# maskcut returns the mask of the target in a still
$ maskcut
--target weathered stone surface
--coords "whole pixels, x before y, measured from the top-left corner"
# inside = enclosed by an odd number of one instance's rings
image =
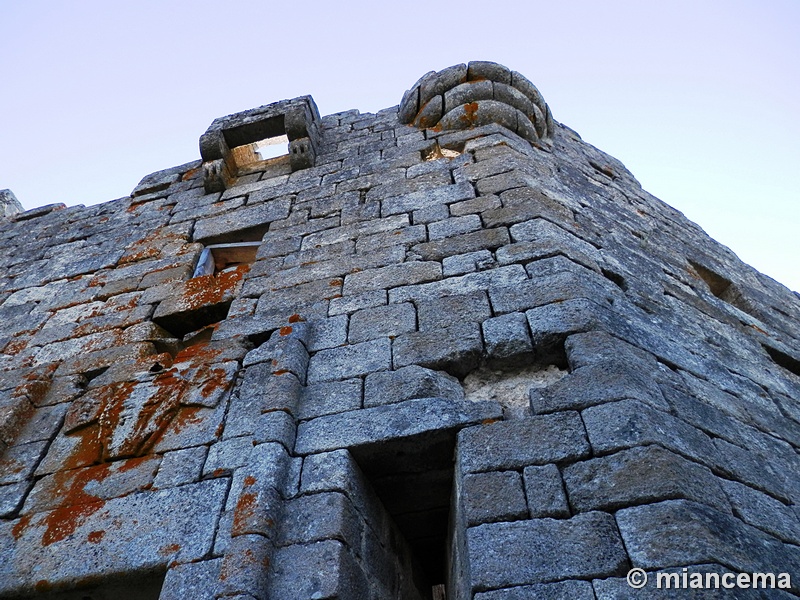
[[[632,400],[624,400],[585,409],[582,414],[591,445],[596,454],[604,454],[612,451],[650,443],[659,444],[678,453],[703,462],[713,462],[717,453],[710,438],[701,431],[672,416],[652,408],[638,401]]]
[[[509,234],[506,228],[493,228],[459,234],[439,240],[418,244],[412,247],[412,251],[419,255],[426,261],[440,261],[446,257],[486,249],[493,250],[510,242]]]
[[[681,564],[698,564],[713,562],[728,565],[735,570],[743,572],[795,572],[800,564],[800,553],[796,548],[782,543],[743,523],[734,517],[715,510],[705,505],[685,500],[669,500],[660,503],[620,510],[616,516],[620,530],[633,565],[647,569],[658,569]]]
[[[308,339],[305,343],[309,352],[315,352],[319,350],[337,347],[345,344],[347,339],[348,323],[348,319],[346,315],[339,315],[339,316],[328,318],[314,318],[310,323]]]
[[[44,511],[82,503],[101,502],[150,488],[160,463],[160,457],[153,456],[142,458],[137,458],[81,468],[46,476],[39,480],[27,498],[22,512],[26,514],[31,513],[39,513]]]
[[[393,365],[397,368],[415,364],[437,370],[445,370],[457,376],[464,376],[477,366],[482,352],[482,341],[480,333],[480,326],[476,323],[455,324],[447,328],[433,331],[408,333],[397,337],[393,344]]]
[[[495,262],[491,252],[487,250],[482,251],[470,252],[463,254],[449,257],[445,257],[442,262],[443,266],[443,277],[450,277],[467,273],[473,273],[477,271],[482,271],[494,267]]]
[[[299,425],[295,452],[303,455],[357,446],[436,431],[452,429],[499,417],[499,410],[495,403],[460,403],[439,398],[412,399],[401,403],[379,406],[362,410],[319,417]]]
[[[348,338],[350,343],[357,343],[380,337],[394,337],[401,334],[416,330],[416,311],[412,303],[400,303],[357,311],[350,318]]]
[[[91,207],[45,206],[0,219],[0,513],[0,596],[28,597],[89,579],[113,597],[123,577],[134,577],[142,594],[157,595],[158,575],[168,571],[164,597],[338,597],[422,599],[448,570],[456,598],[581,597],[665,597],[652,590],[627,590],[614,516],[633,558],[645,556],[654,569],[706,566],[725,570],[770,565],[791,570],[797,565],[800,423],[799,297],[744,264],[682,215],[645,192],[623,166],[556,122],[533,83],[502,65],[480,61],[425,75],[396,106],[373,114],[348,111],[320,118],[309,96],[225,117],[201,143],[206,164],[197,161],[147,175],[131,196]],[[192,278],[203,244],[248,240],[251,250],[214,249],[214,275]],[[293,157],[257,161],[250,143],[287,133]],[[437,571],[432,582],[411,567],[411,548],[424,569]],[[488,531],[482,545],[469,544],[475,530]],[[451,498],[458,511],[446,522]]]
[[[389,290],[389,299],[390,303],[438,298],[444,296],[470,293],[475,291],[484,290],[493,285],[509,285],[513,283],[527,280],[528,278],[523,268],[519,265],[510,265],[510,266],[477,273],[472,273],[458,277],[452,277],[439,281],[414,285],[402,286]]]
[[[604,513],[594,512],[575,516],[568,520],[538,519],[508,523],[490,523],[467,529],[467,544],[472,572],[473,589],[477,591],[508,586],[540,583],[562,579],[611,576],[624,574],[627,570],[627,556],[612,516]]]
[[[278,376],[272,376],[271,366],[263,363],[251,367],[246,370],[243,382],[238,394],[232,401],[225,425],[225,437],[234,437],[253,434],[261,414],[277,410],[292,413],[296,412],[302,391],[302,386],[295,376],[290,373],[285,373]]]
[[[201,446],[192,448],[188,448],[165,453],[159,466],[158,472],[153,482],[153,488],[165,488],[199,481],[207,454],[207,447]]]
[[[198,562],[178,565],[168,571],[159,597],[160,600],[181,600],[187,598],[194,598],[198,600],[213,600],[217,594],[222,591],[222,582],[218,580],[222,566],[222,558]]]
[[[301,420],[361,408],[362,400],[362,379],[349,379],[344,381],[326,382],[311,384],[305,388],[299,403],[298,416]],[[373,376],[369,375],[367,379]]]
[[[535,413],[545,413],[562,410],[578,410],[594,405],[606,402],[625,399],[638,400],[660,410],[668,410],[669,406],[662,396],[659,386],[645,373],[635,365],[614,361],[580,368],[547,388],[531,390],[531,407]]]
[[[601,302],[610,297],[604,285],[586,278],[579,278],[571,273],[559,273],[550,277],[533,280],[512,286],[490,288],[489,294],[493,309],[497,313],[504,313],[524,310],[548,304],[583,298]]]
[[[224,440],[212,445],[209,450],[207,459],[205,460],[203,471],[205,475],[223,472],[229,472],[246,465],[249,459],[250,451],[253,445],[251,438],[242,436]]]
[[[371,308],[386,304],[388,296],[386,290],[374,290],[362,293],[345,297],[330,299],[329,315],[334,316],[342,314],[351,313],[363,309]]]
[[[492,423],[462,430],[459,434],[457,465],[464,472],[477,472],[502,469],[511,469],[554,462],[573,461],[589,454],[589,447],[579,415],[573,412],[565,412],[551,415],[538,416],[517,420]]]
[[[415,365],[411,365],[397,370],[374,373],[366,376],[364,386],[364,406],[368,407],[395,403],[418,398],[443,398],[459,402],[464,399],[464,392],[458,380],[446,373],[434,371]]]
[[[358,541],[361,534],[361,519],[351,502],[344,494],[334,492],[300,496],[285,505],[285,515],[281,528],[280,539],[282,545],[314,542],[329,539],[347,540],[350,544]]]
[[[482,325],[483,336],[486,344],[486,352],[490,357],[498,359],[507,359],[532,354],[533,348],[526,317],[521,313],[509,313],[504,315],[484,321]]]
[[[314,383],[324,381],[345,379],[391,368],[391,345],[388,337],[346,346],[320,351],[311,358],[308,371],[308,383]]]
[[[419,331],[426,331],[441,330],[453,324],[453,315],[457,313],[459,321],[481,322],[491,316],[491,311],[486,292],[474,292],[469,294],[449,296],[418,302],[418,309]]]
[[[233,538],[230,543],[223,558],[219,579],[222,594],[226,597],[267,598],[268,570],[271,565],[274,549],[269,539],[259,535],[241,535]]]
[[[789,543],[797,545],[800,541],[800,521],[797,513],[781,502],[763,493],[733,481],[722,480],[723,487],[736,515],[749,524],[765,531]]]
[[[465,476],[462,485],[462,501],[464,505],[464,512],[468,527],[482,523],[502,521],[514,521],[527,518],[528,512],[522,485],[522,479],[518,473],[514,471],[475,473]]]
[[[52,587],[74,584],[100,573],[110,576],[144,570],[162,568],[172,561],[187,562],[202,558],[211,548],[215,523],[223,502],[226,485],[221,479],[154,492],[144,492],[110,500],[104,503],[88,503],[68,511],[64,509],[36,514],[16,531],[16,541],[0,567],[0,591],[6,595],[32,585],[45,578]],[[11,537],[12,533],[9,528],[0,535]],[[91,544],[92,552],[86,552],[87,543]]]
[[[527,499],[530,517],[535,518],[549,517],[560,518],[570,517],[570,509],[564,491],[564,485],[558,469],[554,464],[539,466],[529,466],[524,468],[523,472],[525,492]]]
[[[343,291],[345,295],[359,294],[378,289],[384,289],[400,285],[410,285],[422,282],[436,280],[441,278],[441,265],[436,262],[409,262],[375,269],[366,270],[346,276]]]
[[[33,472],[38,462],[44,454],[48,445],[46,441],[40,441],[14,446],[4,451],[0,460],[0,485],[19,482],[28,478]]]
[[[463,216],[469,214],[480,213],[483,220],[486,212],[501,207],[501,202],[499,196],[489,195],[454,203],[449,206],[450,212],[453,216]],[[493,225],[483,221],[485,225],[490,227]]]
[[[655,445],[625,450],[612,455],[573,464],[564,467],[564,480],[572,506],[578,511],[607,510],[662,500],[682,498],[704,503],[724,512],[730,512],[730,507],[717,477],[707,468],[687,460],[660,447]]]
[[[538,584],[526,586],[520,586],[475,594],[475,600],[558,600],[564,599],[585,600],[596,600],[591,583],[584,581],[565,581],[546,584]]]
[[[0,217],[8,218],[23,212],[24,209],[14,194],[10,189],[0,190]]]
[[[22,481],[15,483],[0,486],[0,518],[6,518],[11,516],[20,509],[27,493],[31,485],[26,481]]]
[[[345,546],[337,540],[326,540],[306,545],[293,545],[280,549],[275,555],[272,567],[272,575],[266,597],[290,600],[304,600],[310,598],[368,598],[367,584],[361,575],[355,562]]]
[[[630,344],[603,331],[591,331],[589,332],[576,334],[568,338],[565,343],[565,348],[571,369],[576,370],[582,367],[600,363],[616,361],[639,364],[643,369],[654,370],[658,367],[653,356]]]
[[[244,359],[243,366],[247,367],[257,364],[267,364],[270,374],[280,376],[288,373],[297,378],[301,383],[305,383],[306,374],[309,361],[308,353],[305,346],[299,339],[288,337],[281,337],[269,341],[248,353]]]
[[[481,219],[476,215],[466,215],[459,217],[452,217],[430,223],[428,226],[429,237],[431,241],[447,238],[458,235],[481,229]]]

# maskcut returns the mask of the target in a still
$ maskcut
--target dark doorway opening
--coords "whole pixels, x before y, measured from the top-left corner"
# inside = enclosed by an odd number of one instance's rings
[[[448,566],[448,529],[453,481],[456,432],[444,430],[349,449],[384,506],[407,542],[414,556],[414,563],[421,573],[415,574],[414,580],[423,581],[425,598],[443,598],[442,592],[447,578]]]

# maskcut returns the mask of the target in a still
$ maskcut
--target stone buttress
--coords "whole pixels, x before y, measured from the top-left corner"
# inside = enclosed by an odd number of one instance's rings
[[[519,600],[530,598],[792,598],[800,594],[800,297],[751,268],[676,211],[644,191],[624,166],[557,122],[536,87],[520,74],[495,63],[474,62],[423,75],[396,106],[371,115],[352,111],[322,117],[310,95],[216,119],[200,140],[200,160],[146,176],[130,196],[92,207],[52,205],[25,212],[6,190],[0,235],[0,598],[307,599]],[[629,588],[624,577],[633,566],[649,572],[790,573],[790,589],[683,592]],[[262,161],[259,150],[268,143],[285,144],[287,154]]]

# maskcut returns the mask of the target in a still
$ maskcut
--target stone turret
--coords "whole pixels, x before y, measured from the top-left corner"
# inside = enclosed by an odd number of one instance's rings
[[[355,110],[321,116],[309,95],[213,120],[193,161],[147,175],[128,197],[88,208],[52,205],[0,220],[0,598],[320,599],[505,600],[541,597],[587,599],[685,597],[660,587],[720,583],[713,598],[792,598],[800,594],[800,301],[797,295],[751,268],[678,212],[643,190],[626,167],[554,120],[541,94],[524,76],[496,63],[471,62],[423,75],[397,106],[369,115]],[[3,217],[20,209],[9,192],[3,195]],[[268,142],[286,151],[266,158],[259,151]],[[741,573],[751,587],[727,590]]]

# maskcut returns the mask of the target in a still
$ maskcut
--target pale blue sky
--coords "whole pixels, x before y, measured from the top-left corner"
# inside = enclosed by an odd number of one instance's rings
[[[290,97],[312,93],[323,115],[352,108],[372,112],[398,103],[404,91],[424,72],[471,60],[495,60],[521,72],[539,87],[557,119],[580,133],[584,139],[620,159],[649,191],[682,211],[747,262],[795,290],[800,290],[799,185],[800,131],[800,3],[795,0],[679,0],[659,3],[636,0],[430,3],[191,1],[27,1],[0,0],[0,188],[11,188],[26,208],[57,202],[88,205],[127,195],[144,174],[198,158],[197,140],[215,117]]]

